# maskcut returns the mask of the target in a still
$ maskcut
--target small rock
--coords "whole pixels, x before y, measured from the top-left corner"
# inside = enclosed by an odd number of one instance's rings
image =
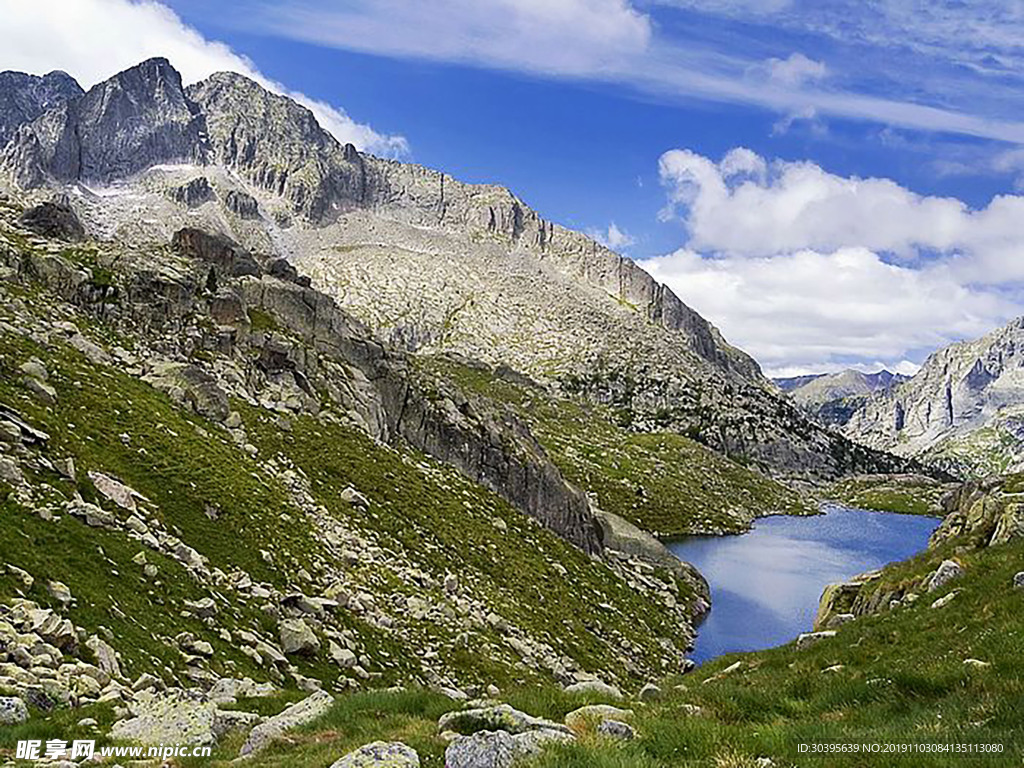
[[[953,601],[959,592],[955,590],[942,597],[937,599],[931,604],[931,608],[934,609],[941,608]]]
[[[597,731],[600,735],[619,740],[631,740],[635,738],[635,731],[631,726],[623,722],[610,719],[602,721],[598,726]]]
[[[981,669],[991,667],[991,663],[976,659],[972,658],[968,658],[963,661],[964,665],[972,668]]]
[[[49,581],[47,584],[48,591],[53,598],[62,604],[62,606],[67,606],[75,601],[68,586],[58,581]]]
[[[1024,589],[1024,571],[1016,573],[1013,579],[1013,587],[1018,588]]]
[[[798,636],[796,643],[797,649],[804,649],[824,639],[834,637],[837,633],[831,630],[817,632],[803,633]]]
[[[411,748],[400,742],[390,742],[378,741],[363,746],[354,751],[347,754],[332,764],[331,768],[419,768],[420,762],[418,754]]]
[[[648,683],[641,688],[638,694],[638,698],[640,701],[647,702],[655,701],[661,697],[662,693],[661,689],[656,685],[652,683]]]
[[[284,619],[279,624],[279,634],[282,651],[286,654],[314,655],[320,650],[320,641],[303,619]]]
[[[930,578],[927,585],[927,591],[931,592],[940,588],[952,580],[960,577],[963,573],[963,569],[960,564],[952,560],[944,560]]]
[[[26,722],[29,716],[27,707],[25,703],[20,697],[0,697],[0,726],[17,725]]]
[[[369,506],[369,500],[360,492],[351,486],[347,486],[341,493],[341,498],[352,506],[360,507],[366,510]]]

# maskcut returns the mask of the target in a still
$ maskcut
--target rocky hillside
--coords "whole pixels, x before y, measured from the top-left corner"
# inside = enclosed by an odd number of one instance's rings
[[[873,397],[889,392],[894,387],[907,378],[884,370],[869,374],[851,369],[831,374],[805,376],[774,381],[805,413],[819,423],[829,426],[842,426]]]
[[[567,484],[525,424],[413,366],[404,353],[390,350],[287,266],[196,230],[181,231],[170,246],[143,249],[40,237],[32,228],[63,221],[58,204],[23,212],[18,202],[0,200],[0,525],[5,543],[0,560],[0,689],[12,691],[38,709],[100,701],[112,706],[142,706],[137,692],[250,678],[275,689],[333,689],[415,683],[456,692],[543,678],[568,684],[600,677],[628,686],[652,674],[681,668],[695,619],[707,608],[706,587],[694,571],[660,557],[656,541],[624,553],[577,489]]]
[[[411,352],[459,354],[522,371],[552,388],[613,407],[633,431],[669,430],[690,436],[736,459],[778,474],[823,477],[851,471],[897,471],[901,462],[858,447],[810,422],[763,378],[754,360],[728,344],[717,330],[631,262],[586,237],[544,220],[507,190],[496,186],[463,184],[441,172],[366,155],[333,140],[307,110],[239,75],[219,73],[186,89],[168,61],[153,58],[41,113],[25,111],[0,160],[10,186],[40,195],[67,190],[89,234],[138,246],[164,245],[182,227],[225,233],[251,250],[286,257],[318,287],[388,341]]]
[[[850,418],[843,430],[847,435],[866,444],[907,456],[918,456],[956,471],[981,476],[1011,471],[1021,466],[1024,451],[1024,320],[1018,319],[978,340],[953,344],[931,355],[916,375],[881,397],[872,398]]]

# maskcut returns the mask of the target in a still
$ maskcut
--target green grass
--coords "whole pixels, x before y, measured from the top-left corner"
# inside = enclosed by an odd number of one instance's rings
[[[660,537],[745,530],[755,517],[773,513],[810,514],[817,510],[807,499],[756,471],[725,458],[692,439],[673,432],[635,433],[621,426],[614,410],[579,398],[558,397],[544,389],[482,367],[469,367],[441,357],[423,362],[428,369],[458,383],[467,393],[488,398],[511,410],[530,427],[565,478],[593,496],[599,508],[616,514]]]
[[[941,500],[954,486],[928,477],[916,475],[863,475],[837,481],[823,492],[825,499],[860,508],[906,514],[942,516]]]

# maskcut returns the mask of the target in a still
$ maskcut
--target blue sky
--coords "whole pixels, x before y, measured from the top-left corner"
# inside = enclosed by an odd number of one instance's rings
[[[883,365],[908,371],[941,343],[982,334],[1022,311],[1019,221],[1024,201],[1016,195],[1024,174],[1024,118],[1018,97],[1024,78],[1024,5],[1011,0],[981,3],[898,0],[381,0],[204,3],[197,0],[137,3],[126,0],[53,0],[40,10],[14,0],[0,0],[10,36],[0,48],[0,69],[67,69],[87,86],[147,55],[168,55],[189,82],[223,68],[239,70],[307,103],[334,134],[369,150],[443,169],[462,180],[504,183],[547,218],[600,236],[663,280],[774,373]]]

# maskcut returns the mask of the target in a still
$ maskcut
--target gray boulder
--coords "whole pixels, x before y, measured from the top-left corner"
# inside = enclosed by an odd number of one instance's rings
[[[622,699],[623,695],[618,688],[598,680],[589,680],[575,683],[566,687],[565,692],[572,694],[589,694],[616,699]]]
[[[347,754],[332,764],[331,768],[419,768],[420,762],[418,754],[411,748],[400,742],[388,742],[378,741],[363,746],[356,750]]]
[[[615,720],[609,719],[603,721],[598,725],[597,732],[601,735],[618,740],[630,740],[634,739],[636,735],[634,730],[629,724]]]
[[[303,619],[286,619],[279,622],[279,634],[282,651],[286,654],[314,655],[320,650],[320,641]]]
[[[29,716],[27,707],[23,700],[17,697],[0,697],[0,726],[17,725],[26,722]]]
[[[85,230],[74,210],[66,200],[59,200],[42,203],[25,211],[20,218],[19,223],[25,228],[45,237],[73,241],[79,241],[85,239]]]
[[[209,745],[216,741],[215,726],[216,706],[211,702],[183,691],[175,691],[164,693],[154,693],[140,690],[130,708],[133,717],[116,722],[110,732],[110,738],[135,742],[147,746],[171,744]]]
[[[963,575],[963,568],[956,562],[952,560],[944,560],[928,580],[927,590],[930,592],[935,591],[951,581]]]
[[[317,691],[302,701],[290,706],[280,713],[253,728],[240,751],[240,757],[258,752],[289,730],[313,721],[328,711],[333,703],[333,697],[325,691]]]
[[[453,740],[445,752],[445,768],[511,768],[521,760],[530,758],[540,754],[546,746],[555,743],[566,743],[574,741],[574,736],[565,732],[546,729],[539,729],[517,734],[510,734],[505,731],[481,731],[468,736],[460,736]]]
[[[833,637],[837,634],[836,631],[830,630],[815,632],[803,633],[798,636],[796,643],[797,649],[804,649],[825,639]]]

